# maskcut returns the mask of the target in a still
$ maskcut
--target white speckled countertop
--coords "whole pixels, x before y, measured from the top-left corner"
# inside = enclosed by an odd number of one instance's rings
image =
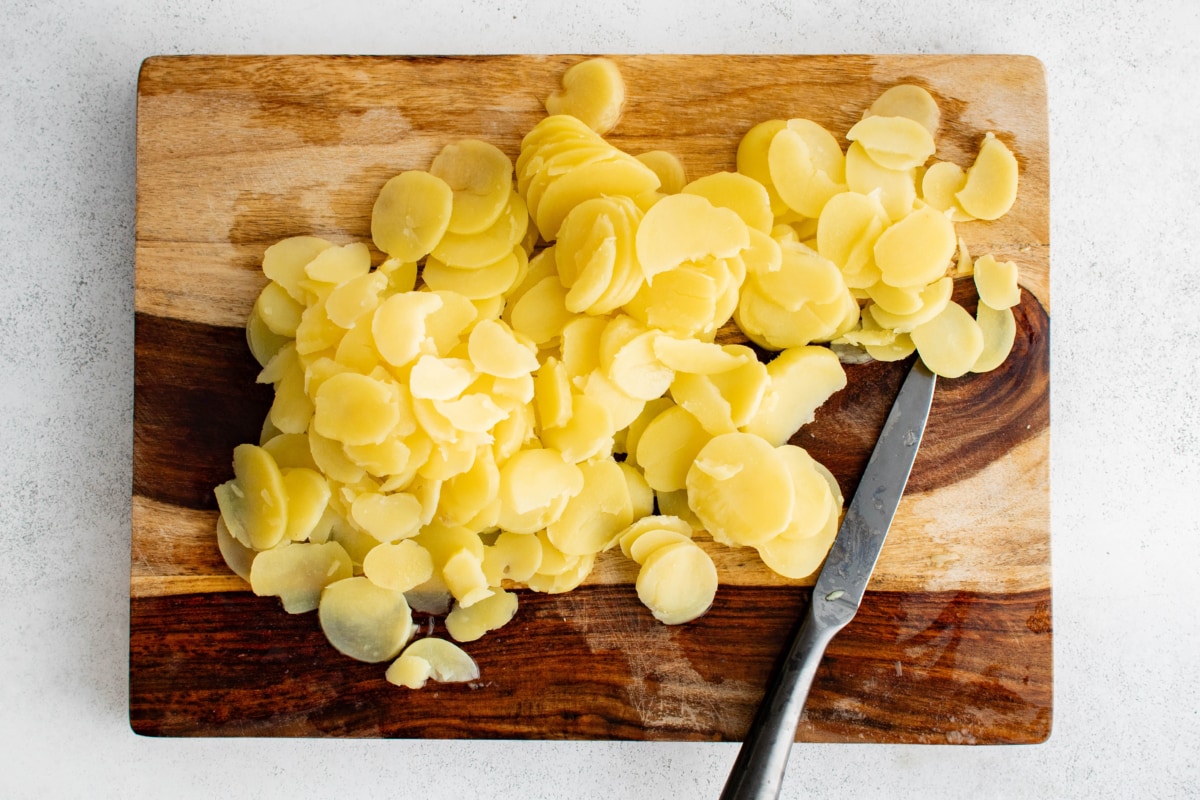
[[[1184,797],[1200,792],[1199,616],[1193,607],[1200,540],[1195,514],[1200,430],[1200,248],[1200,68],[1195,55],[1200,8],[1195,2],[899,2],[577,2],[573,0],[413,3],[207,0],[41,2],[6,0],[0,8],[0,361],[4,374],[0,401],[0,564],[0,629],[5,679],[0,685],[0,796],[11,798],[108,797],[715,798],[737,745],[699,744],[145,739],[131,734],[126,717],[133,336],[134,127],[137,69],[146,55],[179,53],[507,53],[536,52],[839,53],[1025,53],[1045,62],[1050,100],[1053,294],[1052,495],[1055,674],[1054,732],[1047,744],[1023,747],[805,745],[794,748],[785,797],[957,798]]]

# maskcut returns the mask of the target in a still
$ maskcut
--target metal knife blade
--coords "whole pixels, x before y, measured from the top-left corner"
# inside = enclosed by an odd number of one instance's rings
[[[806,617],[792,641],[784,661],[778,666],[727,780],[720,800],[769,800],[778,798],[791,746],[818,665],[830,641],[856,614],[912,469],[929,414],[937,378],[918,358],[901,387],[816,583]]]

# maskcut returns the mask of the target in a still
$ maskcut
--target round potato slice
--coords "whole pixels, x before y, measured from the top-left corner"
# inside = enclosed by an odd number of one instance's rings
[[[486,547],[482,564],[484,572],[490,586],[500,586],[503,580],[510,580],[516,582],[524,582],[536,572],[542,560],[542,546],[538,536],[514,533],[505,531],[500,533],[492,544]]]
[[[774,447],[758,436],[744,433],[731,433],[714,437],[701,449],[687,473],[685,482],[689,504],[705,527],[713,536],[744,545],[761,544],[787,528],[794,506],[794,491],[789,471]]]
[[[444,181],[452,190],[453,198],[450,218],[447,224],[447,231],[456,234],[472,234],[484,231],[496,221],[504,210],[512,189],[513,167],[511,160],[495,146],[477,139],[465,139],[445,146],[433,160],[429,172]]]
[[[792,516],[787,526],[779,535],[784,537],[798,539],[816,536],[824,526],[833,507],[834,497],[823,473],[817,470],[815,461],[802,447],[786,444],[777,449],[792,478],[795,501]]]
[[[893,287],[902,288],[922,287],[944,276],[957,249],[957,240],[952,223],[945,215],[930,207],[924,207],[913,212],[884,231],[876,242],[874,248],[875,260],[882,273],[882,280]]]
[[[940,119],[940,110],[934,98],[925,88],[911,84],[899,84],[884,91],[872,104],[863,116],[905,117],[919,122],[932,136],[936,135]]]
[[[936,317],[914,329],[911,334],[912,340],[926,366],[941,377],[956,378],[970,371],[982,353],[984,346],[984,337],[981,327],[971,315],[957,303],[950,301]]]
[[[251,565],[249,580],[254,593],[259,596],[278,596],[285,611],[293,614],[304,613],[318,608],[320,597],[324,588],[331,583],[351,577],[353,572],[350,556],[340,544],[332,542],[318,544],[304,542],[271,549],[258,554]]]
[[[420,500],[412,494],[405,492],[386,494],[365,491],[354,499],[350,509],[350,517],[357,526],[380,542],[389,543],[414,536],[420,531],[422,508]]]
[[[467,607],[457,603],[444,620],[448,634],[458,642],[476,641],[484,635],[505,625],[515,616],[518,606],[518,595],[508,591],[500,590]],[[534,537],[524,537],[529,540]]]
[[[429,665],[429,678],[440,683],[467,682],[478,679],[480,673],[477,665],[465,651],[449,641],[435,637],[426,637],[413,642],[406,648],[401,658],[419,659]]]
[[[547,538],[564,554],[580,556],[597,553],[608,548],[615,541],[618,534],[633,521],[633,508],[625,475],[614,460],[605,458],[579,465],[584,479],[583,489],[569,500],[561,517],[546,527]]]
[[[694,261],[710,257],[723,258],[733,256],[749,246],[749,235],[746,224],[734,210],[714,206],[706,197],[690,194],[678,194],[665,197],[649,209],[639,224],[636,235],[637,257],[647,280],[653,282],[654,276],[688,261]]]
[[[964,188],[966,181],[966,172],[959,166],[951,162],[942,161],[930,165],[925,171],[921,180],[921,193],[925,203],[946,214],[954,222],[964,222],[975,218],[963,210],[956,197],[957,193]]]
[[[401,173],[385,182],[372,208],[371,229],[372,240],[379,250],[401,260],[415,262],[430,253],[443,237],[449,225],[453,208],[453,190],[445,181],[425,171],[414,170]]]
[[[656,550],[649,556],[639,572],[636,587],[639,599],[659,621],[669,625],[683,624],[704,614],[712,605],[718,585],[717,573],[711,557],[691,541],[682,541]]]
[[[306,293],[301,284],[307,277],[305,266],[324,250],[332,246],[332,243],[322,238],[311,236],[297,236],[285,239],[268,247],[264,253],[262,265],[263,273],[267,278],[280,284],[295,301],[302,303],[306,302]]]
[[[578,118],[599,134],[605,134],[617,125],[624,104],[625,96],[625,84],[618,68],[611,60],[603,58],[591,58],[576,64],[566,70],[562,77],[562,89],[552,93],[545,102],[546,111],[551,115],[568,114]]]
[[[846,386],[847,380],[845,371],[836,355],[827,347],[808,346],[784,350],[766,366],[770,384],[757,411],[744,426],[744,432],[760,436],[772,445],[778,446],[783,444],[804,425],[814,420],[816,409],[823,405],[832,395]]]
[[[1018,164],[1016,158],[1004,143],[991,132],[987,133],[973,164],[968,170],[965,185],[955,196],[962,208],[973,217],[984,220],[995,220],[1007,213],[1015,202],[1018,185]]]
[[[816,535],[804,538],[796,538],[779,535],[755,547],[761,559],[767,566],[778,574],[786,578],[799,580],[810,576],[820,568],[836,537],[838,529],[840,503],[832,507],[823,527]]]
[[[981,301],[993,309],[1008,309],[1020,303],[1020,290],[1018,284],[1018,268],[1013,261],[998,262],[992,254],[985,254],[974,261],[974,281]]]
[[[736,212],[749,228],[768,234],[775,223],[769,195],[763,184],[744,174],[724,171],[710,174],[693,181],[682,188],[683,193],[706,197],[714,207],[728,208]]]
[[[368,663],[376,663],[394,658],[411,637],[414,629],[410,609],[403,593],[377,586],[364,577],[350,577],[328,584],[321,594],[318,610],[320,625],[330,643],[341,653],[351,658]]]
[[[352,445],[381,443],[401,420],[399,392],[393,384],[367,376],[348,372],[335,375],[324,381],[317,390],[314,397],[313,429],[322,436]]]
[[[641,466],[648,485],[654,490],[662,492],[684,489],[689,471],[698,454],[711,438],[698,419],[682,407],[674,406],[655,417],[646,427],[637,443],[637,463]]]
[[[518,533],[533,533],[544,528],[560,516],[568,500],[583,489],[583,474],[577,465],[567,461],[556,449],[545,448],[518,451],[500,467],[499,494],[502,506],[499,524],[502,529]]]
[[[665,194],[675,194],[680,192],[687,183],[686,170],[678,156],[670,152],[661,150],[654,150],[637,154],[636,158],[655,172],[660,182],[660,191]]]
[[[860,143],[874,162],[887,169],[902,171],[921,166],[931,157],[935,149],[933,135],[921,122],[902,116],[871,115],[852,126],[846,136],[847,140]]]
[[[904,170],[890,169],[879,164],[871,158],[860,142],[853,142],[847,150],[846,159],[846,184],[850,191],[865,195],[875,195],[892,222],[901,219],[912,211],[916,202],[917,172],[915,168]]]
[[[793,119],[771,139],[768,154],[768,161],[772,182],[780,196],[789,208],[807,217],[817,218],[826,202],[836,194],[845,190],[846,170],[845,157],[833,135],[818,124],[806,119]]]
[[[907,314],[892,314],[881,302],[872,307],[872,315],[876,323],[897,333],[910,333],[917,327],[930,320],[942,311],[951,300],[953,289],[953,279],[948,276],[944,276],[921,289],[917,294],[917,309]]]
[[[215,490],[217,502],[229,532],[241,543],[256,550],[265,550],[275,547],[287,534],[288,497],[282,474],[274,460],[267,451],[257,445],[243,444],[237,446],[233,453],[234,479],[220,485]]]
[[[988,372],[998,367],[1006,360],[1014,345],[1016,333],[1016,322],[1011,308],[995,309],[981,301],[977,307],[976,320],[984,336],[984,347],[970,371],[978,373]]]
[[[428,581],[433,575],[433,565],[432,558],[426,549],[410,538],[393,543],[382,543],[372,548],[365,556],[362,563],[363,574],[374,584],[383,588],[401,592],[407,592]]]

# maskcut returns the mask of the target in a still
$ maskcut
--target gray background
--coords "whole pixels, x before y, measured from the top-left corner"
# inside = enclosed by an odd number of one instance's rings
[[[134,136],[137,69],[146,55],[182,53],[529,53],[562,52],[821,53],[1027,53],[1046,63],[1050,97],[1053,295],[1052,500],[1056,693],[1054,733],[1045,745],[1022,747],[800,746],[793,753],[785,796],[841,798],[1196,797],[1197,791],[1198,692],[1197,535],[1197,362],[1200,260],[1200,75],[1196,55],[1200,3],[1191,2],[898,2],[572,2],[341,2],[333,6],[303,0],[89,3],[0,0],[0,487],[0,797],[398,797],[715,798],[737,746],[700,744],[233,740],[157,740],[134,737],[127,724],[127,649],[133,344]]]

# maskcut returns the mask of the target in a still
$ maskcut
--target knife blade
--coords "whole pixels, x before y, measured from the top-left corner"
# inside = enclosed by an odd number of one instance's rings
[[[849,623],[857,612],[912,469],[929,414],[937,378],[918,358],[900,389],[817,580],[805,618],[771,680],[721,794],[721,800],[767,800],[779,797],[790,749],[819,663],[832,637]]]

